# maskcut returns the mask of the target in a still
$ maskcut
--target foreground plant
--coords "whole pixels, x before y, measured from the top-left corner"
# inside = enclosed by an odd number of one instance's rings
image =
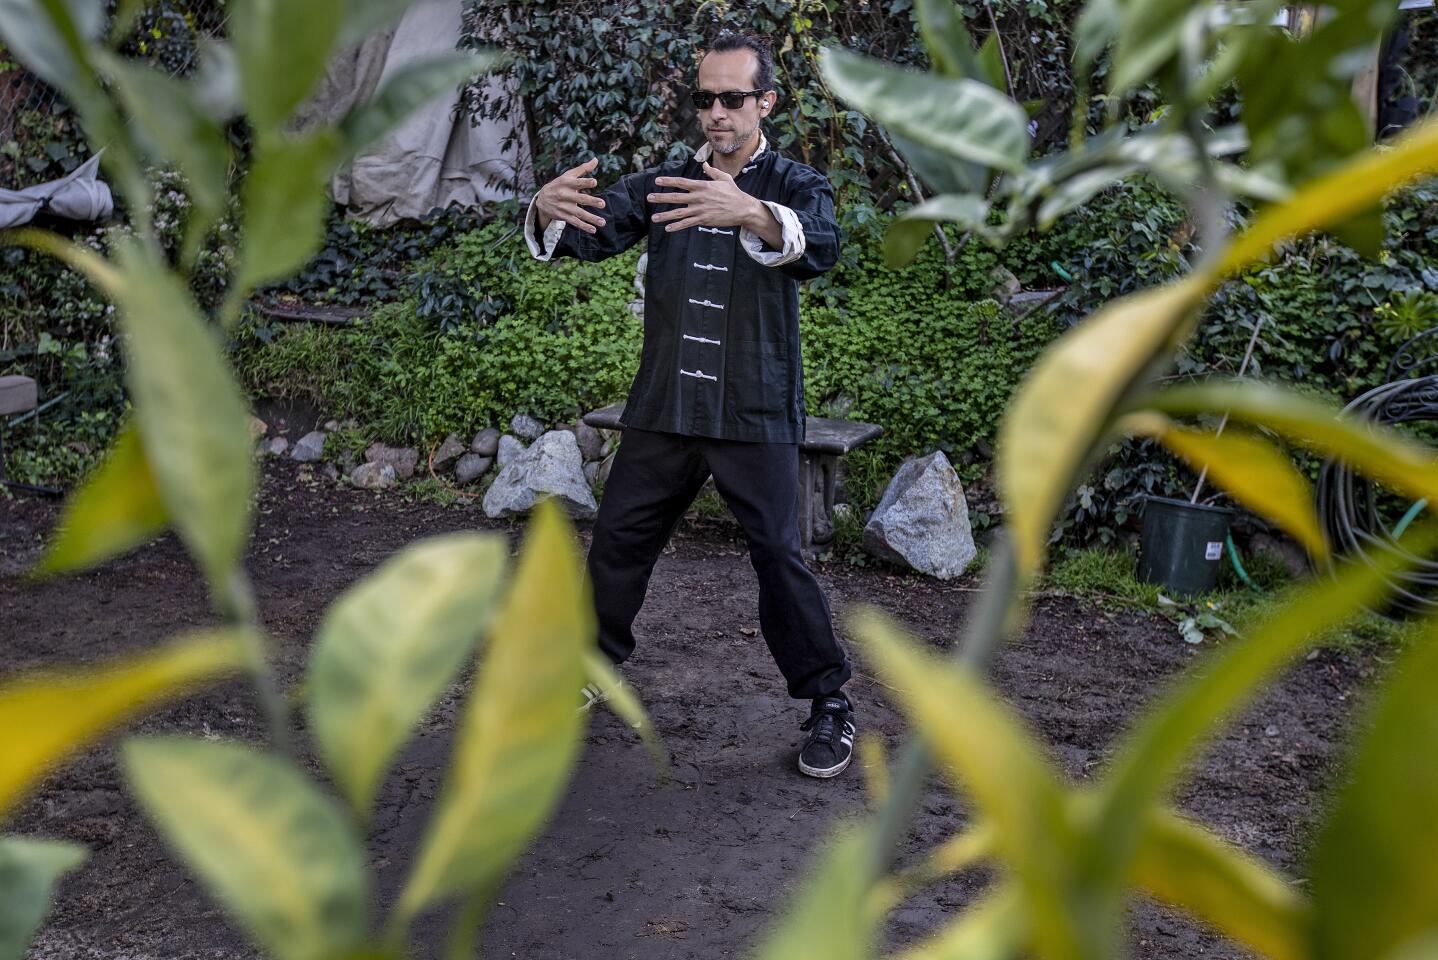
[[[302,690],[317,753],[344,798],[333,797],[296,761],[287,702],[267,661],[267,639],[242,560],[250,535],[256,479],[247,405],[223,355],[220,332],[233,323],[254,287],[292,273],[317,250],[328,205],[323,189],[334,169],[433,96],[487,69],[494,57],[454,54],[408,66],[336,125],[295,129],[291,118],[322,76],[331,50],[354,42],[403,12],[407,0],[242,0],[232,5],[230,40],[207,46],[197,75],[187,82],[123,59],[114,52],[143,3],[122,1],[106,42],[104,0],[6,0],[0,3],[0,38],[24,64],[65,93],[127,202],[135,234],[107,257],[39,230],[0,232],[0,239],[51,253],[82,273],[119,309],[133,414],[95,474],[73,496],[35,574],[48,576],[91,568],[173,529],[204,576],[221,625],[102,667],[34,672],[0,682],[0,819],[12,812],[43,776],[126,721],[237,672],[251,678],[268,713],[269,746],[179,736],[131,738],[120,747],[126,782],[160,833],[258,945],[281,960],[406,957],[412,920],[437,903],[465,900],[452,927],[451,956],[468,956],[484,910],[508,868],[541,827],[564,788],[581,740],[575,701],[585,679],[606,673],[593,659],[592,611],[572,529],[555,506],[538,509],[514,570],[502,535],[458,534],[422,541],[400,552],[330,605],[315,639]],[[363,834],[374,800],[397,754],[478,653],[477,668],[446,782],[397,904],[387,917],[375,916]],[[43,918],[55,881],[86,858],[76,844],[0,836],[0,960],[21,957]],[[254,147],[242,189],[243,245],[217,323],[203,316],[189,293],[188,269],[225,205],[233,161],[223,127],[241,116],[250,124]],[[166,260],[151,224],[146,164],[171,163],[184,174],[194,206],[178,266]],[[617,701],[632,722],[644,720],[637,702]]]
[[[1108,304],[1052,345],[1035,365],[1002,424],[996,465],[1007,517],[1006,539],[991,561],[989,583],[965,629],[955,662],[942,662],[877,612],[855,616],[852,629],[919,733],[884,783],[878,814],[841,832],[758,955],[767,958],[869,958],[884,918],[901,900],[951,872],[982,864],[997,870],[986,894],[932,938],[896,954],[909,960],[992,960],[1030,956],[1054,960],[1111,960],[1126,954],[1122,920],[1139,890],[1184,909],[1259,955],[1290,960],[1438,958],[1438,829],[1430,812],[1438,802],[1438,623],[1429,623],[1374,702],[1311,855],[1304,887],[1171,810],[1167,797],[1198,747],[1302,651],[1386,592],[1385,576],[1438,545],[1438,528],[1421,529],[1374,564],[1356,563],[1301,591],[1244,639],[1231,641],[1178,681],[1139,719],[1097,783],[1072,784],[1046,755],[1037,738],[981,678],[985,663],[1023,620],[1022,590],[1042,570],[1050,531],[1061,504],[1118,436],[1150,435],[1325,560],[1329,553],[1307,483],[1272,437],[1345,460],[1405,496],[1431,499],[1438,490],[1438,461],[1431,450],[1288,392],[1259,384],[1209,383],[1159,388],[1214,288],[1288,239],[1316,229],[1339,230],[1351,242],[1374,248],[1377,204],[1389,190],[1438,170],[1438,121],[1415,128],[1388,148],[1367,148],[1360,116],[1347,95],[1356,54],[1374,42],[1396,8],[1378,0],[1346,0],[1302,40],[1263,26],[1279,8],[1273,3],[1248,4],[1250,25],[1206,30],[1219,5],[1198,0],[1158,5],[1137,0],[1091,0],[1078,18],[1078,65],[1084,73],[1106,49],[1111,97],[1153,81],[1170,101],[1160,122],[1133,135],[1118,127],[1063,154],[1030,163],[1023,110],[993,88],[950,0],[919,0],[916,7],[934,70],[918,74],[840,51],[829,51],[824,76],[838,94],[888,128],[901,152],[941,195],[904,214],[887,237],[891,263],[906,263],[941,221],[999,243],[1019,230],[1046,225],[1111,182],[1145,172],[1186,194],[1202,231],[1203,258],[1183,280]],[[934,759],[976,810],[972,828],[903,870],[892,862]],[[1212,94],[1232,82],[1243,90],[1243,127],[1210,132],[1203,117]],[[1227,236],[1232,191],[1272,203],[1237,237]],[[1191,424],[1199,415],[1228,413],[1230,428],[1222,434]],[[1247,149],[1247,166],[1218,159]]]

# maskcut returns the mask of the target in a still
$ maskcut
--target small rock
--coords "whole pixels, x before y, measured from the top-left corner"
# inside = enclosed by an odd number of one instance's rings
[[[304,436],[295,444],[291,454],[292,459],[302,462],[314,462],[322,459],[324,450],[326,434],[321,431],[312,431]]]
[[[462,485],[471,483],[486,473],[489,469],[493,462],[492,458],[472,453],[467,453],[459,458],[455,468],[456,481]]]
[[[432,465],[435,470],[440,470],[463,455],[466,451],[465,447],[456,435],[450,433],[432,456]]]
[[[495,519],[526,513],[541,499],[552,497],[575,518],[592,519],[597,511],[597,504],[582,471],[583,464],[574,434],[568,431],[552,431],[542,435],[535,443],[504,466],[484,497],[483,508],[488,517]],[[501,439],[501,455],[505,448]]]
[[[597,429],[581,421],[574,426],[574,432],[583,458],[587,461],[592,461],[601,459],[603,455],[604,440]]]
[[[1310,576],[1313,570],[1306,549],[1288,537],[1259,532],[1253,535],[1247,548],[1254,553],[1266,553],[1281,563],[1290,576],[1300,579]]]
[[[350,475],[350,480],[355,486],[366,489],[382,490],[394,487],[398,481],[396,470],[393,465],[387,462],[375,461],[369,461],[356,467]]]
[[[333,463],[325,462],[321,468],[321,474],[327,479],[334,481],[341,479],[341,474],[337,466]]]
[[[476,434],[472,441],[470,451],[484,457],[494,457],[497,451],[501,433],[496,428],[488,427]]]
[[[592,460],[583,464],[583,472],[587,482],[591,487],[595,486],[598,481],[601,468],[601,462]]]
[[[636,266],[636,273],[634,281],[634,286],[638,293],[641,299],[646,295],[647,267],[648,263],[648,254],[647,250],[640,257]]]
[[[340,428],[340,423],[336,420],[333,419],[326,422],[322,428],[327,432],[337,432]]]
[[[278,436],[268,440],[260,446],[261,451],[267,455],[272,456],[281,456],[289,449],[289,442],[284,436]]]
[[[533,442],[546,432],[544,424],[527,414],[519,413],[514,416],[510,422],[510,431],[523,440]]]
[[[496,457],[496,462],[501,469],[526,451],[525,445],[514,437],[507,434],[499,438]]]
[[[851,504],[845,503],[836,503],[833,508],[833,519],[836,526],[840,523],[848,520],[854,516],[854,509]]]
[[[613,454],[607,456],[601,463],[597,475],[597,485],[602,486],[607,485],[614,460]]]
[[[628,309],[636,318],[643,319],[645,312],[645,301],[641,298],[628,302],[626,305]]]
[[[249,431],[252,442],[256,442],[267,434],[269,430],[268,424],[264,420],[252,415],[249,418]]]
[[[959,576],[974,559],[977,553],[962,484],[949,462],[940,450],[930,456],[906,462],[898,470],[864,529],[863,541],[866,551],[883,559],[904,564],[918,571],[943,579]]]
[[[397,477],[406,480],[413,477],[419,458],[418,451],[412,448],[390,447],[378,441],[365,450],[365,458],[367,462],[387,463],[392,466]]]
[[[1264,733],[1265,737],[1273,738],[1278,736],[1280,732],[1278,726],[1270,724],[1265,728]]]

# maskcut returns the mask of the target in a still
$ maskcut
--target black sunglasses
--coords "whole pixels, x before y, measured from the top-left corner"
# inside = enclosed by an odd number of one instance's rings
[[[757,97],[765,92],[761,90],[743,91],[732,90],[718,93],[702,90],[693,90],[690,95],[694,106],[702,111],[713,107],[716,97],[725,109],[734,110],[741,108],[747,98],[752,96]]]

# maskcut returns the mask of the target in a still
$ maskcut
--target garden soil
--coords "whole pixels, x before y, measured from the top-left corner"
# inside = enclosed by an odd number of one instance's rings
[[[757,629],[755,579],[734,526],[697,519],[684,525],[659,563],[637,629],[642,644],[624,672],[645,701],[674,759],[671,781],[663,785],[632,730],[602,709],[592,717],[582,758],[557,814],[504,886],[481,939],[485,958],[641,960],[747,957],[836,823],[866,809],[866,778],[859,762],[836,781],[806,779],[794,767],[806,706],[789,700]],[[158,839],[123,789],[112,741],[65,764],[20,810],[6,830],[73,840],[92,849],[91,861],[64,882],[32,956],[49,959],[255,958],[256,952]],[[1322,652],[1302,661],[1256,705],[1222,733],[1176,795],[1179,806],[1274,866],[1298,872],[1357,701],[1382,665],[1380,652]],[[298,679],[326,604],[398,549],[425,536],[460,529],[490,529],[518,538],[520,527],[486,520],[473,501],[448,505],[348,489],[286,463],[267,466],[248,564],[284,679]],[[177,631],[214,622],[199,579],[172,536],[84,576],[36,584],[20,578],[59,514],[53,501],[0,498],[0,644],[4,672],[44,664],[91,661],[149,648]],[[1005,696],[1039,728],[1066,773],[1082,781],[1100,770],[1122,728],[1173,674],[1205,651],[1184,644],[1169,621],[1044,595],[1023,638],[1000,653],[992,675]],[[370,832],[369,855],[382,905],[393,902],[439,789],[463,692],[457,686],[417,733],[385,785]],[[977,594],[975,577],[943,583],[880,568],[833,563],[815,567],[837,613],[870,603],[899,618],[935,647],[949,647]],[[235,681],[152,715],[139,728],[256,740],[263,735],[257,705],[244,684]],[[1244,952],[1171,910],[1141,902],[1131,919],[1132,954],[1141,958],[1242,958]],[[900,906],[883,932],[889,947],[914,943],[974,902],[988,878],[972,872],[931,888]],[[861,728],[894,755],[906,735],[889,693],[861,661],[851,689]],[[935,777],[907,841],[908,858],[962,829],[969,817],[965,802]],[[421,955],[436,955],[444,944],[445,916],[430,916],[416,930]]]

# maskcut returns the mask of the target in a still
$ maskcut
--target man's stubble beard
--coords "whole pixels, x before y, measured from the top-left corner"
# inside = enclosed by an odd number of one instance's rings
[[[746,146],[757,134],[758,127],[754,126],[744,133],[742,139],[737,135],[739,131],[734,131],[735,136],[728,144],[722,146],[711,137],[707,137],[713,152],[724,155],[732,155]]]

